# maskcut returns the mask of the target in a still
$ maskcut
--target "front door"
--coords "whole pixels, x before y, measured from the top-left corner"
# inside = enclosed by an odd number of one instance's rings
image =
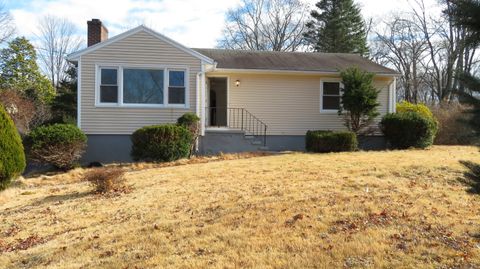
[[[224,127],[228,127],[227,120],[228,115],[227,102],[227,78],[220,78],[215,77],[209,78],[208,109],[208,119],[207,124],[210,126]]]

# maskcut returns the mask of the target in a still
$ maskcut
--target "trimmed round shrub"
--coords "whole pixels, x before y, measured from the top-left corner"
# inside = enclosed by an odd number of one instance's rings
[[[425,148],[433,144],[434,139],[438,129],[438,123],[432,118],[428,118],[417,112],[404,112],[402,113],[398,113],[388,114],[383,117],[381,122],[380,127],[391,147],[398,149],[405,149],[413,147],[416,148]]]
[[[73,167],[76,162],[80,159],[86,147],[87,137],[79,128],[74,125],[68,124],[52,124],[54,125],[40,126],[32,131],[27,138],[27,141],[29,156],[34,161],[46,164],[50,164],[61,169],[69,169]]]
[[[188,157],[190,152],[190,146],[192,138],[192,133],[183,126],[171,124],[167,124],[165,125],[156,125],[143,127],[134,132],[131,138],[132,142],[132,150],[131,154],[134,160],[139,161],[139,160],[148,161],[172,161]]]
[[[20,175],[24,171],[26,164],[24,150],[21,139],[13,122],[1,104],[0,107],[0,190],[6,189],[10,184],[12,179]]]
[[[335,152],[354,151],[358,149],[358,143],[356,135],[354,132],[344,131],[337,132],[329,131],[308,131],[306,135],[306,147],[307,151],[312,152],[324,153],[331,152]]]

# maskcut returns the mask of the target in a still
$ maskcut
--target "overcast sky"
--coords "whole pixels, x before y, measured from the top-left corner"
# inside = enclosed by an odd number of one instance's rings
[[[224,21],[224,15],[227,10],[236,6],[240,0],[4,0],[5,7],[10,11],[15,20],[17,28],[17,34],[32,38],[35,31],[38,19],[44,15],[50,14],[59,15],[70,19],[78,28],[80,34],[86,35],[86,21],[92,18],[98,18],[102,20],[109,30],[111,37],[140,24],[144,24],[165,35],[187,46],[194,47],[214,47],[221,34]],[[399,12],[408,10],[411,2],[416,0],[356,0],[362,8],[363,15],[368,18],[372,17],[378,19],[384,18],[392,12]],[[435,0],[424,0],[432,12],[438,11]],[[316,1],[312,0],[302,0],[313,6]]]

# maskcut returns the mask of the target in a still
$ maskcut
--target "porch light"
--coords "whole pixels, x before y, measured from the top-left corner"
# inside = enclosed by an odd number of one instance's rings
[[[239,87],[240,83],[240,80],[236,80],[235,83],[236,87]]]

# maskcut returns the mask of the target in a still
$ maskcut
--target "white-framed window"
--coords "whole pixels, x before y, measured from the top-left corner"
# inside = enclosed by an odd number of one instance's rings
[[[111,65],[107,65],[97,65],[96,80],[96,106],[101,106],[113,107],[117,106],[126,107],[167,107],[188,108],[188,68],[171,68],[164,66]]]
[[[168,91],[168,104],[184,104],[185,102],[186,97],[185,78],[185,71],[183,70],[171,70],[171,68],[168,72],[168,78],[169,82]]]
[[[99,102],[109,104],[114,104],[118,103],[118,68],[114,67],[103,67],[98,71],[100,72],[99,95]]]
[[[331,113],[337,113],[340,108],[341,104],[341,93],[342,83],[338,80],[322,80],[320,84],[320,112]]]
[[[164,105],[164,69],[124,68],[123,69],[123,104],[150,104]]]

